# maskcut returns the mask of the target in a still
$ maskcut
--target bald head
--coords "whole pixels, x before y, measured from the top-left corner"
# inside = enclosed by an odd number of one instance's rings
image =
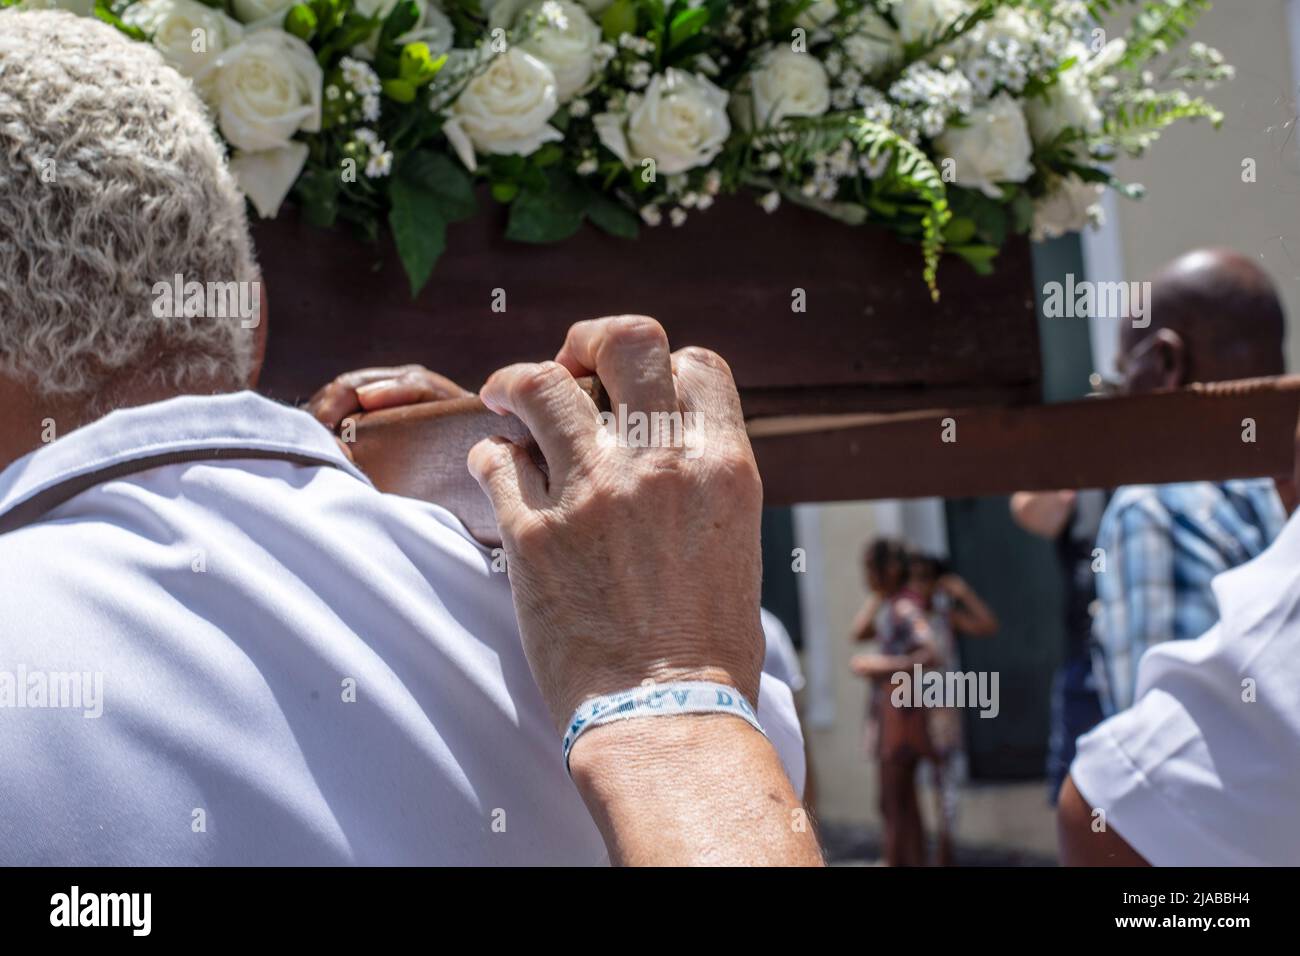
[[[1282,374],[1285,369],[1283,350],[1286,317],[1272,280],[1255,262],[1229,249],[1209,249],[1192,251],[1173,261],[1152,279],[1148,328],[1125,326],[1121,334],[1122,370],[1132,392],[1179,387],[1185,384]]]

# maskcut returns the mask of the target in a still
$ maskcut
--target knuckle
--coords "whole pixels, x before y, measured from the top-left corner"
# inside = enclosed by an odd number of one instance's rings
[[[762,498],[762,483],[754,458],[747,450],[735,449],[726,449],[716,453],[712,474],[712,478],[717,484],[718,489],[729,496],[748,501],[754,497]]]
[[[667,351],[668,343],[667,333],[658,321],[648,316],[640,315],[624,315],[609,319],[606,331],[606,340],[612,348],[662,348]]]
[[[516,397],[522,400],[537,400],[555,389],[568,375],[567,371],[557,363],[549,361],[541,363],[521,372],[516,378],[513,390]]]
[[[698,346],[687,346],[677,353],[680,360],[684,360],[725,376],[729,379],[733,377],[729,364],[717,353],[709,349]]]

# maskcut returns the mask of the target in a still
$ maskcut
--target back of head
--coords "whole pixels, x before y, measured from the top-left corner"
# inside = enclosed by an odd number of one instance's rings
[[[29,386],[38,396],[91,403],[127,386],[180,391],[243,387],[253,360],[253,334],[237,316],[185,315],[183,309],[156,308],[158,283],[253,283],[258,278],[241,195],[225,167],[223,152],[195,91],[150,45],[132,41],[101,21],[64,12],[0,10],[0,374]]]
[[[1199,249],[1178,257],[1153,278],[1149,307],[1150,327],[1124,331],[1124,351],[1133,352],[1143,340],[1163,329],[1176,333],[1186,347],[1179,385],[1191,382],[1206,382],[1282,374],[1285,369],[1284,355],[1285,315],[1276,289],[1266,272],[1251,259],[1228,249]]]

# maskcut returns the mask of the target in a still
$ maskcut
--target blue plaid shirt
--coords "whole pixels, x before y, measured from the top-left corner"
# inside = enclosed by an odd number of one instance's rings
[[[1271,479],[1250,479],[1217,483],[1201,482],[1123,487],[1116,492],[1105,511],[1098,535],[1098,547],[1104,552],[1105,570],[1096,575],[1099,610],[1093,621],[1095,670],[1105,711],[1110,714],[1129,708],[1135,698],[1137,662],[1148,647],[1164,641],[1197,638],[1218,621],[1218,610],[1210,584],[1216,575],[1253,559],[1273,543],[1287,519]]]

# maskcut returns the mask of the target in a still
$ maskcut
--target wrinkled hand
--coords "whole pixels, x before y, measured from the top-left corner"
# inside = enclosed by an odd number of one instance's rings
[[[419,365],[369,368],[344,373],[317,391],[305,406],[307,411],[333,432],[337,432],[347,419],[359,413],[411,404],[463,397],[472,394],[447,378]],[[340,440],[339,445],[351,461],[352,456],[347,443]]]
[[[514,413],[528,426],[547,462],[549,478],[522,447],[503,438],[484,439],[470,450],[468,466],[491,501],[501,531],[525,653],[558,729],[584,699],[639,686],[643,681],[708,680],[735,686],[756,706],[764,645],[759,616],[761,487],[730,369],[716,354],[692,347],[671,354],[663,328],[650,317],[624,316],[574,324],[555,362],[514,365],[494,373],[481,391],[482,400],[497,414]],[[598,374],[614,411],[680,413],[691,438],[687,447],[629,447],[602,437],[596,407],[575,381],[575,376]],[[664,445],[665,431],[652,431]]]

